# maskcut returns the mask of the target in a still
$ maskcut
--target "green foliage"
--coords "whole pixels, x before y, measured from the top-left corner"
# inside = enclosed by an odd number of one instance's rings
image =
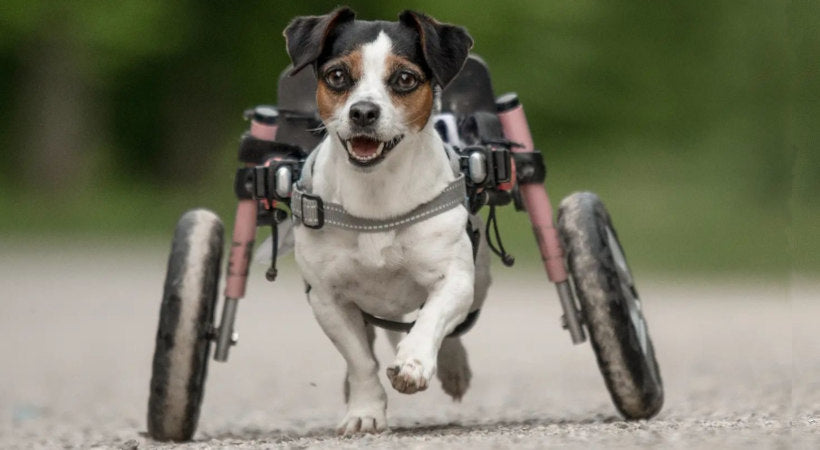
[[[705,2],[495,1],[449,2],[413,0],[402,7],[421,10],[441,20],[465,25],[477,41],[474,50],[490,64],[497,94],[515,89],[523,100],[537,145],[546,152],[549,169],[548,185],[555,203],[572,190],[597,190],[611,208],[633,262],[657,270],[725,270],[758,272],[789,269],[788,247],[805,268],[819,268],[820,235],[815,221],[820,215],[820,162],[814,120],[820,111],[817,63],[820,53],[816,22],[820,7],[809,1],[740,3],[727,0]],[[164,234],[184,208],[205,204],[230,217],[235,144],[244,127],[240,111],[253,104],[275,103],[276,78],[287,62],[281,31],[295,15],[326,13],[338,3],[315,0],[297,2],[91,1],[64,2],[5,0],[0,10],[0,144],[5,149],[0,156],[0,231],[17,233],[92,232],[101,227],[107,232]],[[39,91],[34,74],[49,63],[49,49],[68,58],[59,69],[81,81],[74,101],[88,102],[83,126],[93,130],[97,141],[76,152],[92,174],[78,171],[73,184],[51,188],[70,193],[59,207],[43,207],[56,193],[40,189],[33,170],[40,119],[31,117],[30,93]],[[522,216],[508,212],[502,218],[512,247],[534,264],[528,228]],[[400,8],[386,2],[350,2],[362,19],[394,19]]]

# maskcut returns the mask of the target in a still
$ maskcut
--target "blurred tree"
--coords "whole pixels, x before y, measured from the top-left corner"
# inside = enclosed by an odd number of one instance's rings
[[[465,25],[476,40],[475,50],[490,64],[497,93],[516,89],[525,103],[535,137],[553,167],[564,167],[548,180],[559,194],[578,185],[575,178],[616,199],[615,205],[630,213],[655,212],[652,220],[665,222],[650,227],[637,217],[632,224],[637,233],[656,233],[654,238],[638,242],[668,254],[687,252],[695,262],[698,251],[674,243],[708,234],[713,238],[702,246],[753,247],[748,255],[764,253],[762,241],[754,241],[755,226],[769,230],[787,221],[786,198],[792,190],[800,204],[816,210],[820,176],[813,119],[818,115],[818,1],[804,0],[740,3],[729,0],[649,2],[553,1],[474,1],[407,0],[400,6],[386,2],[350,1],[360,18],[393,20],[401,8],[419,9],[441,20]],[[324,14],[339,4],[328,0],[223,2],[138,0],[57,2],[46,0],[4,0],[0,10],[0,189],[48,187],[50,192],[75,190],[94,195],[104,189],[147,193],[196,190],[205,196],[228,191],[243,108],[256,104],[275,102],[276,78],[288,62],[281,32],[294,15]]]
[[[26,125],[16,130],[23,166],[39,168],[46,161],[60,161],[61,174],[53,173],[55,182],[100,168],[134,179],[175,183],[201,179],[206,166],[214,163],[212,153],[232,130],[240,107],[272,99],[276,74],[287,62],[279,35],[291,16],[323,13],[336,5],[329,1],[220,3],[187,1],[163,2],[141,0],[64,2],[6,0],[3,4],[0,52],[15,74],[6,78],[3,101],[16,103],[14,118]],[[764,125],[782,119],[783,108],[778,101],[785,86],[783,71],[784,8],[738,7],[732,2],[678,2],[650,5],[627,2],[524,2],[515,8],[489,0],[478,0],[469,4],[409,1],[407,7],[425,10],[436,17],[465,24],[477,38],[476,50],[489,60],[501,89],[513,87],[526,95],[528,108],[539,126],[539,141],[559,149],[579,140],[650,138],[679,143],[719,127],[741,127],[736,134],[774,132],[778,127]],[[353,2],[362,18],[394,18],[398,10],[392,5],[371,2]],[[770,150],[779,138],[771,135],[749,140]],[[114,150],[94,156],[88,153],[101,147]]]
[[[48,23],[49,33],[27,44],[26,57],[19,66],[21,80],[17,94],[23,101],[18,102],[17,109],[19,145],[15,146],[14,161],[21,170],[16,174],[28,185],[50,191],[63,190],[91,177],[91,153],[99,139],[93,131],[98,128],[99,118],[95,118],[95,95],[86,83],[81,68],[83,53],[68,36],[68,32],[62,23]]]
[[[4,79],[15,87],[3,91],[3,103],[12,107],[13,119],[19,126],[9,131],[15,145],[7,147],[18,149],[8,161],[19,169],[6,172],[16,182],[51,190],[87,185],[93,177],[99,177],[101,150],[110,138],[106,90],[124,72],[132,66],[148,59],[181,51],[185,42],[184,27],[172,23],[184,10],[183,3],[145,2],[130,0],[115,2],[61,2],[8,0],[0,8],[0,50],[12,67],[12,74]],[[141,130],[143,136],[150,136],[151,130],[147,128]]]

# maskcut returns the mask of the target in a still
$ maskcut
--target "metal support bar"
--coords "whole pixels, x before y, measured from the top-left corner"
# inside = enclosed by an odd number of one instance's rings
[[[563,322],[563,327],[569,331],[573,344],[579,344],[585,342],[586,338],[580,319],[580,313],[575,303],[568,281],[563,281],[556,284],[558,294],[564,314],[562,318]]]
[[[224,304],[221,321],[216,338],[216,348],[214,358],[217,361],[223,362],[227,361],[230,347],[234,345],[238,342],[238,335],[233,331],[238,303],[238,298],[226,298]]]

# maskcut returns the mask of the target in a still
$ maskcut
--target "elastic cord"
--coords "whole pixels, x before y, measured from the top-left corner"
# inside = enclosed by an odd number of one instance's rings
[[[511,254],[507,253],[503,245],[497,223],[497,218],[495,209],[495,205],[490,205],[490,209],[488,215],[485,230],[485,236],[489,247],[493,253],[500,257],[503,264],[508,267],[512,266],[516,260]],[[491,224],[492,224],[493,229],[498,248],[494,246],[489,232]]]
[[[278,224],[275,220],[271,223],[272,243],[272,248],[271,265],[266,272],[265,276],[267,280],[272,282],[276,279],[278,272],[276,265],[277,256],[278,250]]]

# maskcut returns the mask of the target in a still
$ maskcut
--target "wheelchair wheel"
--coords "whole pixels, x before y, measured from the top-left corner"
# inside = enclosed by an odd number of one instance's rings
[[[153,361],[148,408],[148,430],[151,437],[163,441],[185,441],[191,438],[196,428],[203,395],[209,355],[223,244],[223,224],[215,214],[206,210],[198,209],[184,213],[176,227],[167,269]]]
[[[616,408],[626,419],[644,419],[652,417],[660,410],[663,403],[663,389],[661,376],[635,284],[608,213],[599,198],[593,193],[584,192],[570,195],[561,202],[558,215],[558,227],[566,250],[569,269],[599,367]]]

